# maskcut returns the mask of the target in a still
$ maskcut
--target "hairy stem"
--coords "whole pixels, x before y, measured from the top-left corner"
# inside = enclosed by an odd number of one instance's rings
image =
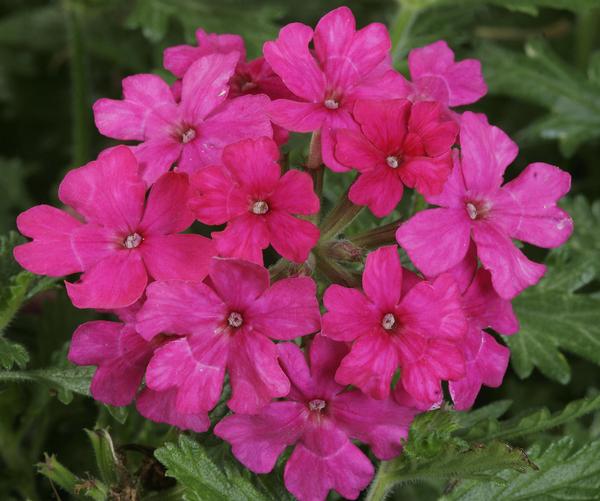
[[[358,247],[364,249],[374,249],[384,245],[390,245],[396,243],[395,234],[401,222],[400,218],[397,220],[374,229],[363,232],[349,237],[349,240]]]
[[[403,56],[407,49],[407,43],[411,30],[422,9],[407,2],[402,2],[394,20],[390,28],[390,36],[392,44],[392,55],[395,61],[396,60]]]
[[[382,461],[372,482],[365,498],[365,501],[383,501],[393,486],[388,480],[387,475],[388,462]]]
[[[81,18],[81,12],[68,0],[63,0],[63,6],[68,39],[70,62],[72,133],[72,163],[76,166],[84,165],[89,158],[90,128],[91,123],[90,116],[90,102],[88,88],[89,84],[83,32]]]
[[[349,226],[362,210],[364,207],[353,204],[348,197],[348,189],[340,198],[334,208],[326,216],[321,226],[321,241],[325,242],[336,236]]]

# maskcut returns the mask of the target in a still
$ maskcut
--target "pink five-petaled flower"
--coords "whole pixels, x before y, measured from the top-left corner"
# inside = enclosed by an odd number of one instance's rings
[[[334,159],[333,152],[332,129],[343,128],[358,129],[351,114],[355,100],[362,98],[381,99],[403,97],[403,78],[392,69],[389,52],[391,44],[387,29],[381,23],[373,23],[356,32],[354,16],[348,7],[341,7],[326,14],[318,23],[314,31],[310,27],[300,23],[292,23],[281,29],[277,40],[265,43],[263,51],[267,61],[289,89],[297,96],[298,100],[283,99],[274,101],[269,107],[269,113],[273,122],[289,130],[300,132],[321,131],[322,153],[325,164],[332,169],[340,172],[349,170]],[[314,46],[314,56],[308,45],[312,39]]]
[[[475,102],[486,94],[487,88],[482,75],[481,64],[478,60],[468,59],[458,62],[454,61],[454,54],[445,41],[438,41],[424,47],[414,49],[409,53],[408,62],[412,82],[405,81],[405,96],[412,101],[437,101],[446,108],[470,104]]]
[[[421,281],[409,288],[403,286],[403,272],[396,246],[385,246],[368,255],[362,279],[364,293],[358,290],[337,285],[330,286],[325,293],[324,302],[327,312],[323,318],[323,335],[342,341],[353,342],[351,351],[343,360],[336,374],[336,380],[341,384],[353,384],[374,398],[382,399],[389,395],[392,378],[397,368],[401,367],[401,386],[418,401],[436,403],[441,395],[441,381],[463,378],[465,372],[464,359],[459,345],[463,340],[467,328],[457,285],[450,274],[441,275],[431,282]]]
[[[406,439],[409,426],[417,410],[399,405],[391,399],[375,400],[357,390],[345,391],[345,387],[334,382],[335,371],[347,351],[347,346],[317,335],[310,345],[310,369],[301,350],[292,343],[278,344],[281,363],[292,384],[287,399],[270,403],[257,415],[245,415],[235,414],[224,419],[215,427],[215,434],[230,443],[237,459],[255,473],[266,473],[272,470],[278,458],[287,446],[296,445],[285,466],[284,479],[286,488],[301,501],[323,501],[329,490],[333,489],[346,498],[355,499],[371,480],[374,472],[373,466],[367,457],[350,439],[357,439],[371,446],[374,454],[382,460],[388,460],[401,453],[401,440]]]
[[[471,237],[476,244],[478,257],[484,267],[490,271],[494,288],[503,298],[510,299],[527,287],[537,283],[545,271],[545,266],[530,261],[512,242],[512,237],[542,247],[556,247],[567,241],[574,225],[568,214],[556,206],[556,202],[570,190],[570,175],[557,167],[543,163],[531,164],[515,179],[502,186],[504,171],[517,155],[518,147],[504,132],[488,123],[484,115],[467,112],[462,115],[460,136],[461,154],[441,194],[426,197],[427,201],[441,207],[419,212],[397,230],[397,240],[406,251],[417,268],[427,276],[433,276],[448,270],[460,262],[467,253]]]
[[[157,349],[146,371],[146,383],[149,388],[158,391],[174,389],[178,392],[175,401],[177,411],[185,414],[204,412],[214,408],[220,397],[225,371],[229,373],[233,395],[227,405],[236,412],[255,413],[273,398],[288,395],[289,381],[278,365],[276,345],[270,339],[289,340],[317,331],[320,326],[320,315],[314,281],[307,277],[282,279],[269,287],[269,272],[261,266],[246,261],[216,258],[211,261],[208,283],[184,281],[155,282],[148,287],[146,302],[138,315],[137,331],[148,340],[161,333],[169,333],[184,336]]]
[[[34,241],[16,247],[14,253],[16,260],[29,271],[42,275],[59,276],[83,272],[79,283],[66,283],[68,294],[76,307],[83,308],[114,309],[129,306],[141,297],[149,279],[186,279],[201,280],[206,276],[210,259],[214,254],[214,243],[209,239],[195,234],[177,234],[189,227],[193,221],[193,216],[187,207],[188,179],[187,174],[165,173],[151,189],[146,201],[146,185],[139,176],[137,161],[129,149],[123,145],[106,151],[95,161],[69,172],[60,185],[58,198],[84,218],[84,223],[64,211],[45,205],[36,206],[19,215],[17,222],[19,230]]]
[[[71,341],[68,358],[72,362],[78,365],[92,365],[97,366],[90,388],[92,396],[97,400],[110,405],[117,406],[129,405],[135,397],[142,382],[147,365],[153,354],[154,350],[168,341],[168,337],[157,337],[148,342],[135,332],[135,316],[141,305],[140,301],[130,307],[114,311],[122,322],[106,321],[93,321],[82,324],[76,330]],[[145,387],[137,397],[137,407],[141,414],[154,421],[163,422],[186,429],[202,432],[209,428],[210,422],[206,413],[192,414],[182,414],[177,412],[171,404],[176,394],[171,390],[157,393]]]
[[[441,105],[431,102],[412,103],[405,99],[390,100],[358,100],[354,106],[353,114],[360,127],[360,131],[344,129],[335,131],[335,157],[342,164],[356,169],[361,173],[349,191],[349,199],[356,204],[369,206],[374,215],[382,217],[391,213],[401,199],[404,185],[427,195],[440,193],[452,167],[451,147],[455,142],[459,127],[453,120],[444,117]]]
[[[449,389],[457,410],[467,410],[473,405],[482,385],[495,388],[500,386],[507,368],[510,355],[509,349],[498,343],[493,336],[482,330],[489,327],[504,335],[514,334],[518,331],[519,325],[509,300],[501,298],[493,288],[489,272],[482,268],[477,268],[477,260],[475,247],[472,243],[465,259],[451,270],[462,292],[461,302],[468,324],[468,329],[465,341],[462,345],[466,363],[466,373],[464,378],[449,382]]]
[[[191,177],[192,192],[189,204],[198,219],[205,224],[214,225],[228,223],[225,231],[212,233],[219,254],[226,257],[236,257],[262,264],[262,250],[271,244],[275,250],[285,258],[300,263],[306,260],[310,251],[319,240],[319,229],[309,221],[296,218],[292,214],[312,215],[319,211],[319,200],[313,190],[312,179],[308,174],[292,169],[282,176],[278,161],[279,151],[275,142],[268,138],[245,140],[226,147],[223,152],[222,165],[205,167]]]
[[[123,80],[123,100],[101,99],[94,104],[94,114],[97,127],[102,134],[116,139],[141,141],[141,144],[132,148],[141,165],[145,182],[152,183],[175,163],[182,172],[193,172],[203,166],[219,161],[224,146],[248,137],[272,136],[272,129],[264,107],[271,101],[265,96],[245,96],[228,100],[229,82],[239,58],[239,53],[233,52],[226,54],[211,54],[201,58],[190,66],[182,80],[181,101],[177,103],[169,86],[159,76],[148,74],[134,75]]]

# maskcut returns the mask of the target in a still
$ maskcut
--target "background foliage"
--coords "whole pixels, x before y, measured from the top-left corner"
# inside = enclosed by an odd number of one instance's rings
[[[263,40],[274,38],[280,25],[297,20],[312,24],[325,12],[342,3],[329,0],[280,1],[272,0],[0,0],[0,235],[0,351],[0,499],[92,499],[289,500],[277,475],[252,477],[233,461],[226,445],[205,434],[179,435],[175,430],[142,420],[134,410],[108,408],[86,397],[91,370],[70,366],[66,361],[67,342],[76,325],[91,318],[91,313],[72,308],[58,282],[22,272],[11,257],[11,249],[21,238],[13,234],[15,214],[34,203],[57,203],[55,188],[67,169],[86,163],[111,142],[95,133],[90,106],[96,98],[120,96],[120,79],[133,72],[163,72],[161,65],[163,47],[192,41],[195,28],[243,34],[251,57],[259,54]],[[480,57],[491,94],[475,107],[517,139],[522,153],[509,175],[514,176],[532,160],[560,165],[574,176],[572,196],[565,204],[577,223],[574,236],[564,248],[533,257],[546,260],[550,270],[543,282],[514,301],[523,331],[508,340],[512,353],[511,368],[501,389],[483,391],[476,410],[466,414],[444,409],[420,416],[413,427],[405,455],[382,466],[367,499],[376,501],[393,487],[392,499],[444,500],[519,499],[598,499],[600,491],[600,397],[596,397],[600,366],[600,0],[348,0],[360,23],[385,20],[391,30],[397,67],[405,72],[407,51],[444,37],[461,57]],[[327,196],[330,202],[344,189],[329,175]],[[351,231],[359,232],[373,222],[361,215]],[[213,413],[224,414],[223,404]]]

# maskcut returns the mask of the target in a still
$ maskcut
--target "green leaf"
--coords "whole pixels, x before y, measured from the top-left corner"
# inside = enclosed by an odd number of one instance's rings
[[[85,431],[89,438],[93,448],[100,477],[105,484],[114,485],[118,483],[120,475],[120,471],[123,467],[116,454],[111,437],[106,429],[102,429],[90,430],[86,429]]]
[[[89,388],[91,380],[95,370],[95,367],[80,367],[73,366],[64,368],[54,368],[24,371],[0,371],[0,382],[37,382],[44,383],[57,392],[57,396],[60,401],[65,404],[69,404],[73,398],[73,393],[89,396]]]
[[[550,499],[559,500],[596,500],[600,491],[600,441],[596,440],[578,449],[573,439],[566,436],[545,449],[535,444],[528,452],[529,457],[539,467],[539,471],[531,471],[523,474],[508,469],[497,476],[502,481],[463,481],[449,494],[443,497],[443,501],[479,501],[483,499],[493,499],[494,501],[533,500],[545,501]]]
[[[492,45],[485,45],[476,54],[483,61],[486,81],[492,94],[502,94],[525,100],[546,108],[548,113],[519,134],[518,139],[522,141],[545,139],[558,140],[564,155],[570,156],[584,143],[600,136],[600,88],[554,54],[546,42],[538,39],[527,42],[524,54],[511,51]]]
[[[249,500],[258,501],[277,500],[270,493],[254,485],[251,480],[234,467],[230,463],[221,468],[211,459],[205,448],[185,435],[180,435],[178,444],[169,443],[155,451],[155,456],[167,469],[167,475],[176,478],[183,487],[185,493],[183,498],[187,501],[245,501]]]
[[[166,36],[171,19],[175,20],[183,27],[187,40],[193,44],[195,30],[200,27],[208,32],[227,33],[234,33],[242,35],[246,42],[250,53],[256,55],[260,53],[263,41],[276,37],[278,26],[275,21],[282,16],[281,8],[262,4],[247,4],[229,0],[223,0],[216,2],[209,0],[136,0],[134,8],[128,20],[128,26],[135,28],[141,28],[144,35],[150,40],[156,42],[160,41]]]
[[[509,468],[521,472],[535,467],[523,451],[498,441],[492,441],[486,444],[467,442],[453,434],[461,425],[455,413],[440,409],[422,414],[416,417],[411,427],[402,455],[391,461],[381,463],[376,477],[367,496],[367,501],[383,500],[388,492],[398,484],[423,480],[438,480],[457,478],[493,478],[497,473]]]
[[[511,362],[519,377],[527,378],[536,366],[547,377],[565,385],[570,379],[570,368],[563,350],[576,354],[600,365],[600,298],[577,292],[597,277],[600,270],[600,202],[591,206],[580,197],[564,205],[574,219],[575,229],[570,241],[563,247],[550,252],[547,259],[548,271],[543,280],[536,286],[526,290],[514,300],[513,304],[522,328],[518,334],[505,338],[512,352]]]
[[[499,422],[494,418],[481,421],[475,426],[469,425],[462,422],[465,432],[463,437],[467,440],[485,441],[496,440],[512,440],[516,438],[549,430],[570,422],[590,413],[600,410],[600,395],[593,397],[580,399],[569,403],[563,410],[553,413],[546,408],[539,409],[524,416],[519,416],[505,421]],[[464,414],[468,419],[470,413]]]
[[[19,368],[24,368],[29,360],[29,355],[26,349],[20,344],[11,342],[0,336],[0,367],[6,370],[10,370],[16,364]]]

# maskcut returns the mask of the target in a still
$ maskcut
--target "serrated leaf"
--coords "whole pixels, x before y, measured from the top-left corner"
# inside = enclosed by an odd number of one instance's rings
[[[14,343],[0,336],[0,367],[6,370],[10,370],[15,365],[21,368],[24,368],[29,360],[29,355],[26,349],[21,345],[17,343]]]
[[[571,352],[600,365],[600,298],[576,292],[597,277],[600,270],[600,204],[588,205],[584,198],[580,197],[564,205],[574,219],[575,229],[570,241],[561,248],[551,251],[546,261],[548,268],[547,274],[538,285],[526,290],[514,300],[513,305],[521,325],[520,332],[514,336],[507,337],[506,341],[512,351],[511,362],[519,377],[527,378],[536,366],[547,377],[565,385],[570,379],[570,366],[562,351]]]
[[[600,137],[600,92],[597,86],[583,74],[567,64],[554,54],[547,43],[541,40],[533,40],[527,43],[523,54],[491,45],[484,46],[477,53],[477,57],[483,62],[486,81],[492,94],[501,94],[525,100],[544,107],[548,110],[547,114],[517,135],[519,141],[546,139],[558,140],[563,154],[570,156],[584,143],[596,138]]]
[[[453,434],[460,426],[457,414],[443,409],[423,413],[416,417],[409,432],[409,436],[404,445],[403,454],[391,461],[382,463],[367,497],[370,501],[383,498],[395,485],[420,480],[432,480],[476,478],[493,478],[497,473],[509,468],[522,472],[535,467],[522,450],[498,441],[491,441],[486,444],[468,442]]]
[[[600,441],[596,440],[578,449],[571,437],[565,437],[544,449],[538,445],[533,446],[527,453],[539,468],[539,471],[530,471],[525,474],[507,470],[498,475],[502,482],[490,481],[463,481],[449,494],[443,497],[442,501],[479,501],[483,499],[493,499],[497,501],[512,501],[516,499],[525,501],[568,500],[596,500],[600,491]]]
[[[494,440],[512,440],[516,438],[549,430],[568,423],[600,409],[600,394],[594,397],[584,398],[570,402],[563,410],[553,413],[546,408],[540,409],[522,416],[518,416],[505,421],[499,422],[494,418],[481,422],[476,426],[464,426],[465,432],[463,436],[467,440],[485,441]]]
[[[275,498],[268,493],[254,485],[250,479],[242,475],[239,470],[226,464],[224,468],[218,467],[202,446],[185,435],[180,435],[178,444],[169,443],[155,451],[155,456],[167,469],[167,475],[176,478],[184,489],[184,500],[189,501],[244,501],[248,500],[259,501],[275,501]]]

